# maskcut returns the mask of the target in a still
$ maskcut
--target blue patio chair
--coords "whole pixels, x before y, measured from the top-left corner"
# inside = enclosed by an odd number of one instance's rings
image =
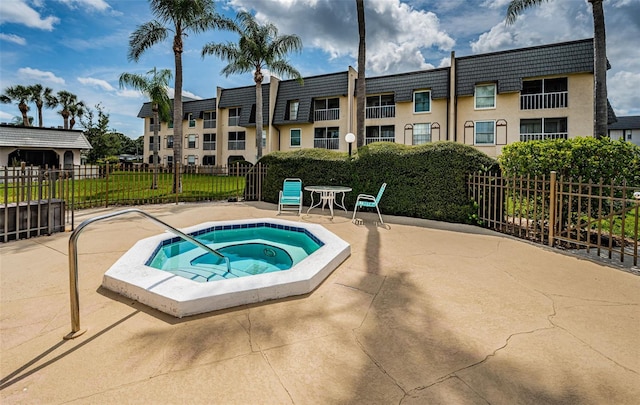
[[[385,190],[387,184],[383,183],[378,192],[376,196],[365,194],[359,194],[356,201],[353,214],[352,221],[355,221],[356,211],[357,213],[358,208],[362,208],[366,207],[371,208],[376,208],[381,224],[384,224],[383,220],[380,213],[378,206],[381,198]]]
[[[283,187],[279,194],[278,207],[278,214],[279,216],[283,210],[297,210],[299,215],[301,215],[303,201],[302,180],[298,178],[286,178],[283,183]]]

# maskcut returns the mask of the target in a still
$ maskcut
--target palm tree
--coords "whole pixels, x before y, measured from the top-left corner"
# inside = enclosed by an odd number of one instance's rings
[[[30,126],[30,122],[29,118],[27,114],[30,109],[27,103],[29,102],[30,98],[30,92],[27,86],[20,85],[16,85],[11,87],[6,88],[4,93],[0,95],[0,102],[7,104],[13,101],[17,101],[18,106],[19,110],[22,115],[22,124],[25,126]]]
[[[163,69],[159,71],[155,68],[147,72],[146,76],[136,74],[122,73],[119,80],[120,88],[129,86],[141,92],[147,96],[151,102],[153,117],[153,134],[154,138],[153,163],[153,169],[154,173],[151,189],[157,189],[158,165],[158,157],[159,141],[158,132],[160,122],[170,122],[170,100],[168,94],[168,84],[172,76],[170,69]]]
[[[199,33],[216,28],[225,29],[229,27],[230,22],[219,15],[215,11],[215,2],[211,0],[150,0],[151,11],[156,19],[139,26],[130,36],[128,57],[129,61],[138,61],[144,52],[152,46],[165,40],[171,31],[173,35],[172,47],[174,55],[175,68],[174,103],[173,115],[174,127],[174,192],[181,192],[181,181],[179,164],[182,153],[182,79],[183,71],[182,66],[183,40],[190,32]]]
[[[364,4],[364,0],[356,0],[359,35],[358,60],[357,99],[356,107],[357,123],[357,147],[360,147],[364,145],[365,132],[365,111],[366,89],[365,77],[366,57],[365,25]]]
[[[262,100],[262,84],[264,77],[262,69],[268,69],[274,74],[292,77],[302,84],[303,80],[301,74],[285,59],[287,54],[293,51],[301,52],[302,46],[301,39],[295,35],[287,35],[279,36],[277,27],[270,23],[263,25],[258,24],[253,15],[248,12],[243,11],[238,13],[238,24],[233,28],[240,36],[239,42],[235,44],[231,43],[221,44],[209,43],[204,46],[202,52],[203,57],[208,54],[213,54],[229,62],[221,71],[227,77],[231,74],[252,72],[256,88],[256,148],[258,161],[262,156],[263,109]]]
[[[84,115],[86,111],[86,107],[83,101],[78,101],[71,104],[68,109],[70,114],[69,129],[73,129],[74,126],[76,122],[75,118],[77,117],[80,118]]]
[[[608,110],[607,87],[606,75],[607,67],[606,42],[605,21],[602,0],[587,0],[592,4],[594,29],[594,85],[595,89],[594,96],[594,137],[599,138],[607,136],[608,122]],[[512,0],[508,7],[506,20],[507,24],[512,24],[525,9],[530,7],[539,5],[550,0]]]
[[[55,98],[53,95],[53,90],[48,87],[44,87],[40,84],[34,84],[36,85],[27,86],[30,92],[30,96],[29,100],[35,103],[38,111],[38,121],[39,127],[43,127],[43,117],[42,110],[44,106],[51,108],[55,108]]]
[[[78,103],[77,96],[71,92],[64,90],[62,90],[57,93],[56,98],[56,104],[61,106],[61,110],[57,112],[63,117],[64,123],[64,129],[69,129],[69,118],[71,117],[71,113],[70,109],[75,108],[72,106]]]

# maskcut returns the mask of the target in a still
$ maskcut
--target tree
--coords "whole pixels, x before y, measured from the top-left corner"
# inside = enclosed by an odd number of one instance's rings
[[[48,108],[54,108],[57,104],[56,100],[53,94],[53,90],[48,87],[44,87],[40,84],[35,84],[28,87],[30,94],[29,101],[35,103],[38,113],[38,123],[39,127],[43,127],[43,116],[42,111],[45,106]]]
[[[0,102],[7,104],[11,103],[12,101],[16,101],[18,105],[19,110],[22,116],[22,124],[25,126],[30,126],[30,120],[27,114],[29,112],[30,108],[27,103],[28,103],[30,98],[31,92],[27,86],[20,85],[16,85],[11,87],[6,88],[4,93],[0,95]]]
[[[295,35],[287,35],[279,36],[277,27],[271,23],[263,25],[258,24],[253,15],[248,12],[243,11],[238,14],[238,24],[234,24],[233,30],[239,34],[240,38],[237,44],[231,43],[221,44],[209,43],[204,46],[202,52],[203,57],[208,54],[218,56],[229,63],[220,71],[227,77],[231,74],[252,72],[256,88],[256,148],[258,161],[262,156],[263,108],[262,101],[262,83],[264,78],[263,69],[269,69],[272,73],[296,78],[299,83],[303,83],[302,76],[286,59],[287,54],[294,51],[300,52],[302,48],[301,39]]]
[[[64,129],[69,129],[69,119],[72,115],[72,111],[75,107],[74,106],[79,103],[76,95],[66,90],[62,90],[57,93],[56,98],[56,105],[60,105],[62,109],[57,112],[63,117],[64,123]]]
[[[73,129],[76,122],[76,117],[81,118],[86,111],[86,107],[83,101],[78,101],[69,105],[68,109],[70,118],[69,125],[69,129]]]
[[[81,124],[85,129],[84,133],[92,148],[87,155],[88,162],[95,163],[101,159],[119,154],[122,146],[120,136],[113,131],[109,130],[109,115],[104,112],[102,106],[99,104],[95,106],[97,113],[97,118],[95,112],[88,108],[86,112],[80,119]]]
[[[119,84],[121,88],[129,86],[145,94],[149,99],[152,105],[153,121],[153,135],[154,139],[153,146],[153,169],[154,173],[151,189],[157,189],[158,163],[158,149],[160,143],[158,133],[160,122],[170,122],[170,100],[168,94],[168,83],[172,76],[170,69],[163,69],[159,71],[155,68],[147,72],[147,76],[143,76],[129,73],[122,73],[119,80]]]
[[[608,136],[608,103],[606,74],[607,68],[606,43],[605,21],[602,0],[588,0],[592,5],[594,29],[594,85],[595,89],[594,94],[594,137],[599,138]],[[539,5],[550,0],[512,0],[508,7],[506,20],[507,24],[512,24],[523,11],[530,7]]]
[[[365,134],[365,118],[366,86],[365,79],[366,57],[366,44],[365,37],[366,33],[365,26],[364,0],[356,0],[359,35],[358,60],[357,98],[356,103],[356,114],[357,136],[357,147],[364,146]]]
[[[182,68],[183,38],[192,32],[198,33],[217,28],[225,29],[231,24],[228,20],[215,13],[215,4],[213,0],[150,0],[151,11],[156,19],[141,25],[130,35],[128,59],[137,62],[145,51],[156,44],[162,42],[169,36],[169,32],[173,32],[173,42],[172,46],[175,66],[174,105],[173,117],[174,125],[174,192],[181,192],[181,179],[179,165],[182,153],[182,112],[182,78],[183,72]]]

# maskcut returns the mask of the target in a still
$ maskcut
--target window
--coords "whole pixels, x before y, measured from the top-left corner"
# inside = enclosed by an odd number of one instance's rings
[[[626,130],[626,139],[630,141],[632,140],[632,130]]]
[[[172,166],[173,162],[173,156],[171,155],[166,155],[163,160],[165,160],[168,167]]]
[[[231,131],[228,135],[228,150],[244,150],[245,146],[246,136],[244,131]]]
[[[495,144],[495,121],[476,121],[474,125],[474,144],[479,145],[491,145]]]
[[[288,103],[287,110],[285,113],[285,120],[297,120],[298,113],[299,107],[299,100],[289,100]]]
[[[194,118],[192,113],[188,113],[187,116],[187,118],[189,122],[189,128],[194,128],[196,126],[196,122]]]
[[[173,119],[171,119],[168,125],[168,128],[173,129],[174,125],[173,123]]]
[[[301,145],[301,129],[291,129],[290,132],[290,146],[293,147],[300,147]]]
[[[239,123],[240,113],[241,109],[239,108],[230,108],[229,110],[229,114],[228,125],[231,126],[237,126]]]
[[[149,149],[150,151],[159,150],[160,146],[160,136],[156,137],[152,135],[153,136],[149,136]]]
[[[215,155],[204,155],[203,158],[202,164],[205,165],[215,166]]]
[[[339,98],[328,98],[324,99],[314,99],[314,114],[315,120],[335,120],[339,119]]]
[[[418,92],[414,92],[414,113],[423,113],[432,111],[430,107],[431,97],[431,91],[420,91]]]
[[[365,144],[367,145],[374,142],[379,142],[383,141],[388,142],[395,142],[395,127],[392,125],[385,126],[367,126],[365,133]]]
[[[206,111],[203,113],[203,117],[204,121],[203,124],[204,128],[216,128],[216,112],[214,111]]]
[[[327,128],[314,128],[314,148],[320,148],[336,150],[339,149],[339,127],[329,127]]]
[[[155,130],[154,119],[155,118],[151,117],[149,122],[149,131],[152,132]],[[157,129],[159,131],[161,130],[161,126],[162,125],[158,124]]]
[[[195,165],[197,158],[195,155],[189,155],[185,157],[187,165]]]
[[[475,109],[490,109],[496,107],[496,84],[486,84],[484,85],[475,85]]]
[[[520,119],[520,141],[540,140],[549,139],[568,139],[567,118],[565,117],[558,118]]]
[[[384,94],[382,95],[368,96],[366,99],[366,119],[374,119],[395,117],[395,102],[393,94]]]
[[[174,141],[174,137],[173,135],[170,135],[166,136],[166,148],[170,149],[173,148]]]
[[[417,145],[431,142],[431,123],[418,123],[413,125],[413,145]]]
[[[187,140],[187,144],[186,148],[190,149],[194,149],[197,148],[197,135],[195,134],[190,134],[186,136]]]
[[[208,133],[210,134],[204,134],[203,137],[203,150],[215,150],[216,148],[216,134]]]

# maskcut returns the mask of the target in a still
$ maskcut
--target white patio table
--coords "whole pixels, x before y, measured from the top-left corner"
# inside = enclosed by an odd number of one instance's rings
[[[308,210],[307,214],[314,208],[318,207],[322,203],[322,211],[328,203],[331,214],[331,220],[334,216],[333,208],[334,204],[338,207],[343,209],[347,212],[344,202],[345,193],[352,191],[352,188],[343,186],[323,186],[319,185],[317,186],[306,186],[304,189],[311,192],[311,205]],[[336,201],[336,194],[342,194],[341,202]],[[314,194],[318,194],[319,196],[318,202],[314,204]]]

